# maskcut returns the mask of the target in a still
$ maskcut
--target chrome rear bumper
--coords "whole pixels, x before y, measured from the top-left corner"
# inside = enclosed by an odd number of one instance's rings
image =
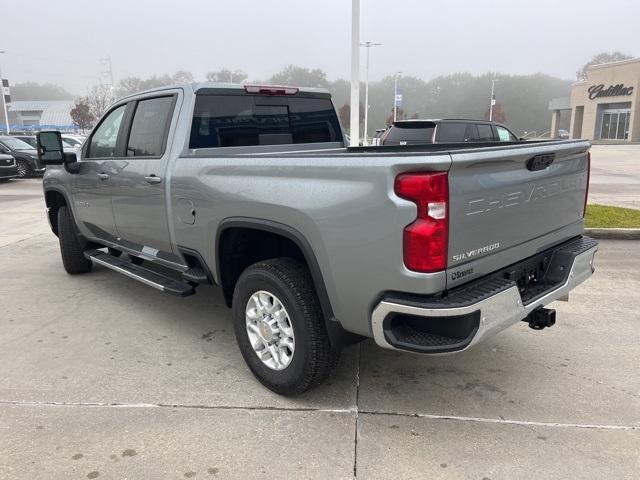
[[[598,244],[591,239],[580,237],[589,241],[584,250],[573,257],[569,272],[562,284],[542,293],[528,303],[524,303],[518,287],[515,283],[494,294],[463,306],[430,305],[422,306],[415,302],[405,303],[395,300],[383,299],[373,310],[371,320],[374,340],[379,346],[389,349],[411,351],[422,353],[448,353],[466,350],[479,342],[524,319],[535,309],[567,296],[571,290],[591,276],[594,271],[593,263]],[[444,320],[448,317],[465,318],[474,315],[479,318],[477,324],[468,337],[454,344],[438,346],[442,340],[435,339],[433,345],[425,349],[407,347],[406,342],[400,347],[394,340],[394,335],[390,334],[389,319],[395,316],[421,317],[430,321],[437,319]],[[576,246],[569,244],[569,249]]]

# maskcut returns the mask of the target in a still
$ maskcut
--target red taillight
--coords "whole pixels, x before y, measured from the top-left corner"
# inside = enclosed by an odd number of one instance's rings
[[[295,87],[281,86],[269,86],[249,85],[245,85],[245,92],[255,94],[278,95],[294,95],[298,93],[299,89]]]
[[[589,188],[590,178],[591,156],[591,152],[587,152],[587,179],[585,195],[582,218],[583,217],[584,218],[586,214],[587,203],[588,199]]]
[[[417,219],[404,229],[403,244],[405,266],[410,270],[427,273],[445,270],[447,263],[448,231],[448,176],[446,172],[419,172],[402,174],[395,179],[395,191],[397,195],[413,202],[417,205]]]

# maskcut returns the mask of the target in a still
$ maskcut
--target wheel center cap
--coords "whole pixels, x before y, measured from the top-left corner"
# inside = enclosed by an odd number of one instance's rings
[[[268,342],[272,341],[275,335],[274,329],[272,327],[268,322],[270,319],[269,317],[265,317],[262,321],[259,322],[259,331],[264,340]]]

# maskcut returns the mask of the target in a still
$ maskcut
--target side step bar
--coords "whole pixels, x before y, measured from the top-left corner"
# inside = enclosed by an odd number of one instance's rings
[[[183,297],[191,295],[195,293],[194,287],[188,282],[177,280],[128,261],[111,255],[99,250],[89,250],[84,253],[85,257],[95,264],[103,266],[161,291]]]

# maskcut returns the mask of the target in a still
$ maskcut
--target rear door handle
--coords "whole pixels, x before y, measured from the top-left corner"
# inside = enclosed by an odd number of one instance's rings
[[[99,179],[104,181],[109,179],[109,175],[105,173],[98,173],[97,176]]]
[[[146,182],[152,184],[156,184],[161,183],[162,180],[161,177],[155,176],[157,175],[152,174],[152,175],[144,177]]]

